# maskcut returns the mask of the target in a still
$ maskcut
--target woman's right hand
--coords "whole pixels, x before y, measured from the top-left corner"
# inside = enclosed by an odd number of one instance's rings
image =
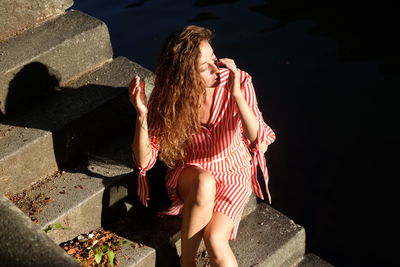
[[[129,97],[130,101],[136,110],[139,117],[147,115],[148,111],[147,104],[147,98],[145,94],[145,82],[140,77],[136,75],[131,81],[129,84]]]

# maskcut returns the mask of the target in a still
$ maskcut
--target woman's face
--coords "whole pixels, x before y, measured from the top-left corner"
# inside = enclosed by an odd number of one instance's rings
[[[206,88],[209,88],[217,86],[219,82],[219,70],[215,63],[216,63],[217,59],[211,46],[208,41],[201,41],[200,46],[199,44],[200,52],[200,56],[198,62],[198,69],[203,80],[206,86]]]

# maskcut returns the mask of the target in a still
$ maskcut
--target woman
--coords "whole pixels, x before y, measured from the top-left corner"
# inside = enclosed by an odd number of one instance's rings
[[[148,103],[144,91],[144,82],[137,76],[130,83],[130,100],[137,111],[136,128],[132,148],[135,162],[140,171],[137,190],[142,203],[147,206],[149,195],[146,171],[151,168],[158,159],[164,162],[169,168],[166,178],[168,193],[173,205],[162,213],[172,215],[182,214],[181,237],[181,266],[195,266],[195,258],[201,239],[203,238],[213,266],[238,266],[228,241],[235,239],[242,212],[253,190],[263,200],[263,194],[256,178],[257,166],[259,163],[267,185],[268,175],[263,154],[275,139],[275,134],[265,123],[257,106],[256,98],[250,75],[238,69],[231,58],[217,59],[210,44],[212,35],[210,30],[195,26],[188,26],[174,34],[167,40],[159,59],[155,74],[155,86]]]

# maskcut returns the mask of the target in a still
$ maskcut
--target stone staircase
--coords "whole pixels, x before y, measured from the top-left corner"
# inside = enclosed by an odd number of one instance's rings
[[[0,234],[0,261],[7,266],[73,266],[78,264],[61,249],[58,244],[102,226],[115,232],[128,241],[145,244],[139,247],[125,246],[116,256],[122,266],[176,266],[180,251],[179,220],[175,217],[157,217],[152,209],[145,209],[139,203],[135,194],[135,181],[137,174],[133,169],[130,147],[134,129],[135,113],[127,98],[127,86],[134,74],[142,77],[146,83],[146,95],[150,94],[153,84],[153,73],[123,57],[114,58],[106,24],[80,11],[64,11],[73,5],[71,0],[44,1],[17,0],[4,2],[0,8],[0,116],[0,184],[0,193],[13,198],[16,206],[3,196],[0,197]],[[241,266],[331,266],[314,255],[305,255],[305,232],[303,228],[262,202],[257,205],[254,197],[247,206],[239,230],[238,239],[231,244]],[[57,229],[54,225],[63,225],[62,229]],[[43,230],[50,227],[46,234]]]

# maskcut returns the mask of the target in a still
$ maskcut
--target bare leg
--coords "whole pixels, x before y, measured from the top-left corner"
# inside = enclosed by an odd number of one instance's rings
[[[210,221],[204,230],[203,236],[208,253],[209,253],[212,266],[228,267],[232,267],[239,266],[229,244],[229,239],[230,235],[233,225],[232,219],[225,215],[219,212],[215,212],[212,217]]]
[[[195,258],[202,236],[203,229],[209,222],[212,217],[216,187],[214,177],[209,173],[197,167],[192,166],[184,169],[178,179],[178,192],[184,203],[181,231],[181,249],[182,253],[181,260],[181,265],[187,267],[195,266]]]

